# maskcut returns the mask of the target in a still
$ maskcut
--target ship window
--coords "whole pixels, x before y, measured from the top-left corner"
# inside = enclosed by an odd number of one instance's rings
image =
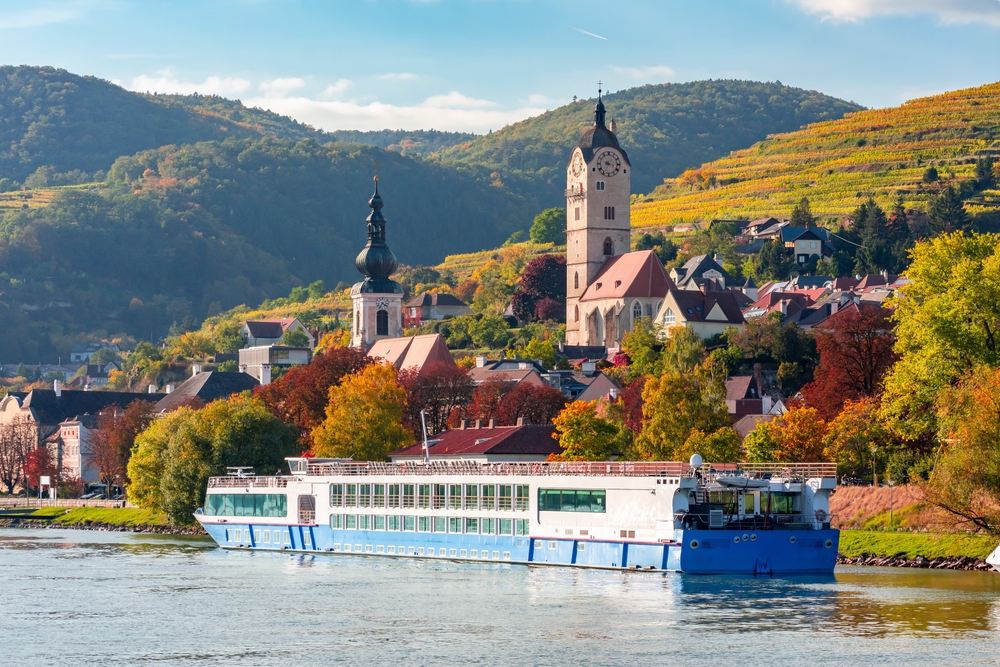
[[[371,484],[359,485],[359,500],[358,505],[361,507],[371,507]]]
[[[449,509],[460,509],[462,504],[462,487],[458,484],[452,484],[449,488]]]
[[[494,509],[495,493],[495,485],[483,485],[482,488],[481,509],[490,510]]]
[[[384,531],[386,528],[385,516],[379,515],[374,517],[374,529],[380,531]]]
[[[383,545],[377,545],[376,548],[376,553],[377,553],[381,554],[385,552],[385,546]]]
[[[413,532],[415,529],[415,517],[411,516],[404,516],[403,519],[403,530],[406,531]]]
[[[388,312],[384,310],[378,310],[376,314],[376,335],[381,336],[389,336],[389,323]]]
[[[471,550],[470,553],[470,557],[473,558],[478,558],[479,554],[478,550]]]
[[[403,484],[403,508],[413,508],[414,504],[415,486],[411,484]]]
[[[539,489],[539,508],[544,511],[564,511],[604,513],[606,509],[606,490]]]
[[[446,517],[434,517],[434,523],[433,528],[434,532],[446,532]]]
[[[580,542],[577,544],[577,548],[578,552],[582,552],[586,550],[586,545],[584,542]]]
[[[388,507],[392,508],[396,508],[400,507],[400,484],[388,485]]]
[[[345,505],[349,507],[357,506],[357,485],[351,484],[346,485]]]
[[[499,534],[504,535],[512,535],[512,520],[508,519],[500,519],[499,522]]]
[[[421,509],[426,509],[430,508],[431,485],[427,484],[419,485],[418,494],[418,507]]]
[[[518,485],[516,488],[516,510],[527,511],[529,508],[529,485]]]
[[[374,487],[374,496],[373,507],[385,507],[385,484],[375,484]]]
[[[330,525],[331,529],[341,529],[343,526],[343,519],[342,515],[336,514],[332,514],[330,517]]]
[[[291,544],[289,531],[284,531],[283,534],[283,542],[286,546]]]
[[[478,525],[478,520],[475,518],[465,518],[465,528],[464,532],[470,534],[476,534],[479,532]]]
[[[420,516],[418,519],[418,532],[431,532],[431,517],[424,516]]]
[[[370,515],[359,515],[357,528],[361,530],[368,530],[370,526]]]
[[[478,509],[478,485],[474,485],[470,484],[465,486],[465,498],[464,509]]]
[[[449,520],[449,528],[448,532],[453,533],[462,533],[462,522],[461,518],[455,517],[450,517]]]
[[[457,550],[455,549],[450,549],[449,552],[450,557],[456,557],[457,555]]]
[[[495,520],[491,518],[484,518],[480,520],[480,532],[487,535],[494,534],[495,530]]]
[[[444,509],[446,504],[446,485],[442,484],[435,484],[433,487],[433,499],[432,501],[433,509]]]
[[[345,518],[346,519],[345,524],[345,528],[350,530],[351,529],[357,529],[357,515],[346,515]]]
[[[395,554],[396,552],[396,547],[393,545],[391,545],[387,547],[387,552],[390,554]]]
[[[332,507],[343,506],[343,484],[330,484],[330,504]]]
[[[529,533],[530,522],[528,520],[519,519],[515,521],[516,535],[528,535]]]
[[[755,514],[755,494],[750,493],[746,493],[744,497],[744,514]]]
[[[399,516],[388,516],[387,519],[388,530],[393,531],[399,531],[401,528],[401,521]]]
[[[287,496],[280,494],[247,494],[209,494],[206,498],[204,513],[209,516],[286,517],[287,515]]]
[[[795,512],[795,499],[798,494],[786,492],[770,492],[770,512],[774,514],[790,514]],[[762,497],[761,502],[763,510],[766,510],[768,504],[766,499]]]
[[[512,510],[512,485],[501,485],[497,488],[499,489],[497,510]]]

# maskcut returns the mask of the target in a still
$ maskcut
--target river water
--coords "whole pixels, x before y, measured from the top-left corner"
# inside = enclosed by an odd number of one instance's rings
[[[786,579],[694,576],[335,556],[227,552],[202,539],[66,530],[0,530],[0,665],[367,665],[393,667],[416,665],[923,665],[1000,665],[1000,574],[871,568],[839,568],[833,577]]]

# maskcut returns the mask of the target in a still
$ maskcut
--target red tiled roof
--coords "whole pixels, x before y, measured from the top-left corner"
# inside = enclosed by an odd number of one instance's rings
[[[609,258],[604,264],[581,298],[580,302],[609,298],[646,297],[663,297],[675,286],[653,250],[632,252]]]
[[[454,359],[440,334],[436,333],[409,337],[384,339],[377,340],[367,352],[367,357],[380,358],[392,364],[398,369],[414,368],[421,369],[429,363],[440,361],[451,365],[455,365]]]
[[[503,426],[491,428],[478,428],[454,429],[441,433],[429,440],[431,457],[439,456],[488,455],[525,455],[548,456],[562,451],[556,439],[552,437],[555,432],[554,425],[524,425],[522,426]],[[390,453],[389,457],[423,456],[423,442],[418,442],[406,448]]]

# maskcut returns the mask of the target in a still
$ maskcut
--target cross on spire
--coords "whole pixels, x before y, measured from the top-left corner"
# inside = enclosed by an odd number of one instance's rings
[[[599,97],[601,96],[602,92],[602,85],[603,85],[602,81],[599,80],[598,82],[599,88]]]

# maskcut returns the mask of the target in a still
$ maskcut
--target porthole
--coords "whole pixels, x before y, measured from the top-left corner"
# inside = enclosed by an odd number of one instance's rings
[[[833,545],[833,541],[829,539],[827,541],[826,539],[825,546],[827,548],[831,548]]]
[[[750,540],[752,541],[756,541],[757,537],[755,534],[753,534],[750,536]]]
[[[749,536],[746,534],[745,533],[742,537],[743,540],[745,541],[749,540]]]
[[[796,538],[795,536],[791,536],[790,539],[790,543],[794,544],[796,542]]]
[[[740,543],[741,539],[739,536],[735,536],[734,539],[734,543]]]
[[[700,545],[700,544],[699,540],[695,539],[690,541],[689,545],[691,549],[697,549]]]

